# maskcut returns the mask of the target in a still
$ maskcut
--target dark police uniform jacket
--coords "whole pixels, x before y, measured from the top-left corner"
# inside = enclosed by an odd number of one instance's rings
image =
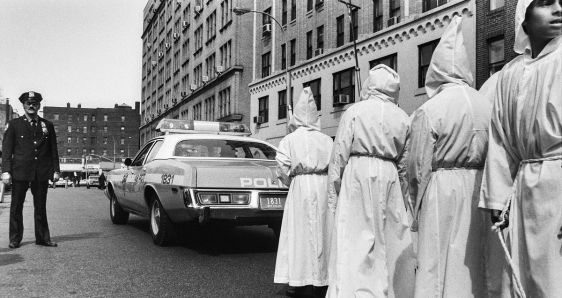
[[[13,180],[22,181],[34,181],[36,177],[40,181],[45,181],[52,179],[54,172],[60,172],[59,158],[58,153],[56,136],[53,124],[45,119],[38,117],[38,122],[35,128],[25,115],[18,118],[12,119],[9,123],[4,135],[2,146],[2,170],[11,174]]]

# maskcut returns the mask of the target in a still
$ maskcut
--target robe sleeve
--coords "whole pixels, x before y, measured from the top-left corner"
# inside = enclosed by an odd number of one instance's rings
[[[515,176],[517,172],[519,164],[519,159],[510,145],[507,136],[508,132],[504,127],[504,123],[509,123],[508,119],[504,119],[501,89],[501,77],[498,83],[497,90],[493,108],[489,131],[489,138],[488,149],[480,193],[479,208],[502,210],[508,202],[509,198],[513,191],[512,188]]]
[[[413,213],[414,219],[416,219],[422,199],[431,176],[432,166],[433,152],[436,140],[431,124],[424,110],[420,109],[415,112],[411,126],[411,133],[408,148],[408,168],[407,173],[409,181],[410,205],[414,208]]]
[[[337,202],[341,187],[342,178],[344,170],[350,157],[351,147],[354,135],[354,126],[353,117],[351,114],[352,110],[350,109],[343,114],[338,128],[334,142],[330,164],[328,170],[328,205],[331,211],[335,212],[337,206]]]
[[[278,177],[282,183],[289,187],[291,183],[292,177],[290,177],[291,163],[290,150],[290,146],[287,138],[281,139],[281,141],[277,151],[276,157],[277,165],[276,172]]]
[[[409,184],[407,172],[407,167],[408,167],[407,163],[409,159],[408,157],[409,153],[408,152],[408,148],[410,140],[410,129],[408,129],[407,137],[406,138],[404,147],[402,153],[398,156],[397,163],[397,169],[404,203],[405,209],[413,212],[413,207],[410,203]]]

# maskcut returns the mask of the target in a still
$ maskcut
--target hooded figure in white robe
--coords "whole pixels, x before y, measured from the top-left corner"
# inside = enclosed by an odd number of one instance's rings
[[[503,284],[502,297],[519,297],[511,273],[518,274],[527,297],[539,298],[546,297],[562,297],[562,240],[560,236],[562,221],[562,39],[560,35],[550,40],[539,53],[533,53],[529,37],[525,32],[522,25],[526,19],[525,14],[532,1],[524,0],[518,2],[515,19],[516,35],[514,49],[520,55],[504,66],[499,76],[490,125],[490,142],[481,190],[480,207],[488,209],[501,210],[510,206],[510,211],[507,242],[513,259],[515,270],[507,269],[509,278]],[[551,18],[560,20],[562,16],[562,9],[559,2],[553,2],[558,11],[553,11]],[[560,24],[549,23],[560,28]]]
[[[274,278],[274,283],[287,283],[291,286],[298,287],[309,285],[320,287],[328,285],[328,250],[334,215],[328,210],[327,181],[327,173],[333,141],[330,137],[320,132],[320,121],[317,109],[311,89],[307,87],[302,92],[299,99],[294,108],[294,113],[289,122],[289,134],[281,140],[276,157],[278,165],[277,172],[279,178],[284,184],[289,186],[289,190],[285,205],[279,241]]]
[[[327,297],[412,297],[415,265],[409,229],[409,217],[407,213],[407,197],[402,196],[401,181],[407,195],[407,185],[405,177],[405,150],[410,122],[406,113],[397,106],[399,87],[399,76],[395,71],[384,65],[378,65],[371,69],[361,92],[361,101],[350,106],[341,117],[333,148],[328,177],[329,206],[335,213],[335,227],[330,254],[330,281]]]
[[[423,298],[432,297],[486,297],[484,257],[485,253],[484,241],[489,225],[488,215],[478,208],[479,192],[487,148],[488,130],[491,108],[491,102],[471,87],[473,80],[462,32],[462,18],[454,17],[446,29],[433,54],[426,78],[425,87],[430,99],[415,111],[412,121],[410,143],[408,147],[408,176],[410,184],[410,197],[418,230],[418,269],[416,273],[415,297]]]

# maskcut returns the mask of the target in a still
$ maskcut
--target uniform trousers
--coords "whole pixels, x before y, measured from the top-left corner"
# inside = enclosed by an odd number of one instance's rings
[[[33,181],[21,181],[13,180],[12,185],[12,192],[10,210],[10,217],[9,232],[10,242],[20,243],[23,237],[24,228],[23,223],[23,208],[27,190],[30,189],[33,196],[34,210],[35,234],[36,242],[46,243],[50,241],[50,236],[46,211],[46,204],[48,185],[48,181],[38,181],[37,179]]]

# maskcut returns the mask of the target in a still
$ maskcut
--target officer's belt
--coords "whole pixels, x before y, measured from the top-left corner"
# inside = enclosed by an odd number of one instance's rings
[[[328,171],[328,169],[323,169],[325,170],[315,170],[305,171],[301,171],[297,173],[291,173],[290,177],[300,176],[305,175],[327,175]]]

